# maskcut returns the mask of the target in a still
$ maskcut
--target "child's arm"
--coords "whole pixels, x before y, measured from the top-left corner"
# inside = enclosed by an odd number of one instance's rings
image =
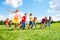
[[[8,9],[6,9],[10,12],[14,13],[16,13],[12,11]]]

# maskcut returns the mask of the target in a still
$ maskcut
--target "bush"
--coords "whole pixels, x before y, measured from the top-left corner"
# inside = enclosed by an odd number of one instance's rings
[[[4,21],[1,20],[0,23],[0,25],[4,25]]]

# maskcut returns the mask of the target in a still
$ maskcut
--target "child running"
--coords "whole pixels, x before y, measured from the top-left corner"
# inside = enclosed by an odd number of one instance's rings
[[[12,24],[12,20],[10,20],[9,22],[9,26],[10,28]]]
[[[15,12],[12,11],[7,9],[8,11],[14,13],[14,17],[13,22],[15,26],[15,30],[16,29],[19,23],[20,16],[20,12],[17,8]]]
[[[22,29],[24,30],[26,25],[26,12],[22,18]]]
[[[51,17],[49,17],[47,24],[47,27],[48,25],[50,29],[51,20]]]
[[[30,29],[31,28],[33,24],[32,25],[33,17],[31,12],[30,15],[30,19],[28,29]]]
[[[34,17],[33,22],[33,26],[31,28],[34,26],[36,29],[36,23],[37,19],[38,18]]]
[[[44,22],[45,29],[47,26],[47,22],[48,20],[46,16],[45,18],[45,24]]]

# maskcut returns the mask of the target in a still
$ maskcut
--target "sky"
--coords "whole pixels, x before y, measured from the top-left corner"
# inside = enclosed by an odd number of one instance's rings
[[[29,18],[29,14],[32,13],[34,17],[37,17],[39,21],[40,20],[42,19],[42,18],[51,16],[54,21],[56,21],[60,20],[60,7],[59,3],[60,5],[60,0],[0,0],[0,20],[4,20],[4,19],[8,18],[12,19],[13,17],[13,13],[7,11],[6,8],[10,10],[15,11],[17,7],[20,11],[21,13],[22,14],[27,13],[27,18]]]

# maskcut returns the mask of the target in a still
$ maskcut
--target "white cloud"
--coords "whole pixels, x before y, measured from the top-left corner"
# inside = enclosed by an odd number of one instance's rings
[[[56,11],[54,10],[47,10],[47,13],[54,13]]]
[[[3,22],[6,18],[2,15],[0,15],[0,20],[3,20]]]
[[[49,2],[50,8],[51,8],[55,10],[56,11],[60,11],[60,0],[52,0]]]
[[[4,3],[8,5],[13,6],[14,8],[18,8],[17,7],[22,5],[22,0],[5,0],[5,2]]]
[[[53,21],[60,21],[60,15],[56,15],[58,16],[52,16]]]
[[[56,3],[55,5],[54,1],[50,1],[49,3],[51,8],[54,8],[52,9],[56,8]]]
[[[14,14],[9,14],[8,17],[11,21],[12,20],[14,16]]]
[[[51,16],[53,21],[60,21],[60,15],[58,14],[55,16]],[[37,22],[41,22],[41,20],[45,17],[41,17],[37,19]],[[49,16],[46,17],[49,19]]]
[[[46,13],[53,13],[56,14],[52,16],[52,18],[55,22],[56,21],[60,20],[60,0],[51,0],[49,3],[51,9],[46,11],[48,12]]]

